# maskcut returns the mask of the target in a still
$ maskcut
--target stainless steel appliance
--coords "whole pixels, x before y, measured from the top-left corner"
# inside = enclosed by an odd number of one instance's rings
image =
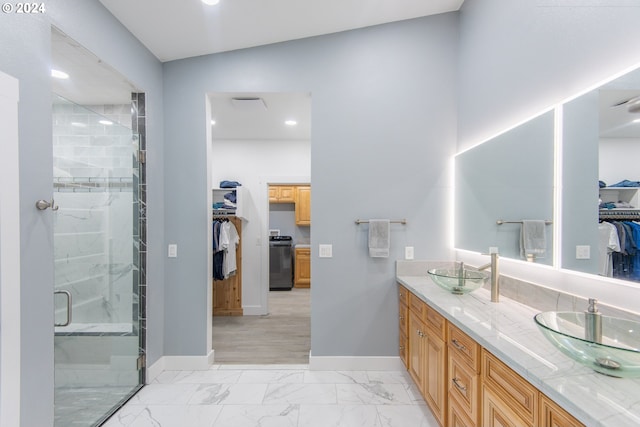
[[[269,252],[270,276],[269,285],[270,290],[291,290],[293,286],[293,268],[292,245],[292,236],[269,236],[269,243],[270,247]]]

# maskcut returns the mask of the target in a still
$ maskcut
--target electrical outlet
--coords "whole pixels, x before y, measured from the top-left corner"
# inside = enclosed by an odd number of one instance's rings
[[[588,245],[577,245],[576,248],[576,259],[590,259],[590,246]]]
[[[319,257],[322,258],[331,258],[332,256],[332,245],[330,244],[320,244],[319,247]]]
[[[405,259],[408,260],[413,260],[414,258],[414,247],[410,246],[406,246],[408,247],[405,247]]]
[[[168,247],[168,257],[171,258],[176,258],[177,256],[177,244],[169,244]]]
[[[499,253],[498,247],[489,247],[489,254],[498,253]]]

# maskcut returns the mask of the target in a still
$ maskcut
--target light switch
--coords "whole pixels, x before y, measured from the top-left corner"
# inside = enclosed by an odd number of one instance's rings
[[[168,247],[168,257],[171,258],[176,258],[177,256],[177,244],[169,244]]]
[[[319,247],[319,257],[322,258],[331,258],[332,256],[332,245],[330,244],[320,244]]]

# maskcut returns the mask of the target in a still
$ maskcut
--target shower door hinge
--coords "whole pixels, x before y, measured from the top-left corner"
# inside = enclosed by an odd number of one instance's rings
[[[141,164],[145,164],[146,162],[146,151],[144,150],[139,150],[138,153],[138,157],[139,161]]]
[[[141,370],[142,368],[146,367],[146,356],[144,355],[140,355],[137,359],[137,370]]]

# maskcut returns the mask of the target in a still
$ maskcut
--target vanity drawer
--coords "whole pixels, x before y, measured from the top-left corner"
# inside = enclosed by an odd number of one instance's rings
[[[417,316],[420,320],[424,321],[426,320],[427,306],[425,302],[418,297],[412,293],[409,293],[409,310]]]
[[[399,302],[408,305],[409,294],[410,292],[403,286],[399,284],[398,285],[398,294]]]
[[[458,328],[452,324],[448,322],[448,344],[451,357],[455,357],[459,360],[464,361],[474,372],[479,373],[480,369],[480,352],[481,346]]]
[[[482,351],[482,363],[481,367],[483,383],[491,389],[516,413],[530,424],[534,426],[537,416],[537,408],[538,390],[505,364],[499,360],[489,352],[484,349]]]
[[[448,366],[448,373],[449,383],[448,390],[451,400],[455,400],[460,408],[467,417],[473,421],[474,425],[478,423],[479,415],[479,374],[468,366],[466,362],[456,355],[452,358],[450,354]]]
[[[426,314],[424,318],[426,322],[427,327],[439,338],[446,343],[446,328],[447,324],[446,319],[442,316],[436,311],[430,307],[425,305],[426,307]]]

